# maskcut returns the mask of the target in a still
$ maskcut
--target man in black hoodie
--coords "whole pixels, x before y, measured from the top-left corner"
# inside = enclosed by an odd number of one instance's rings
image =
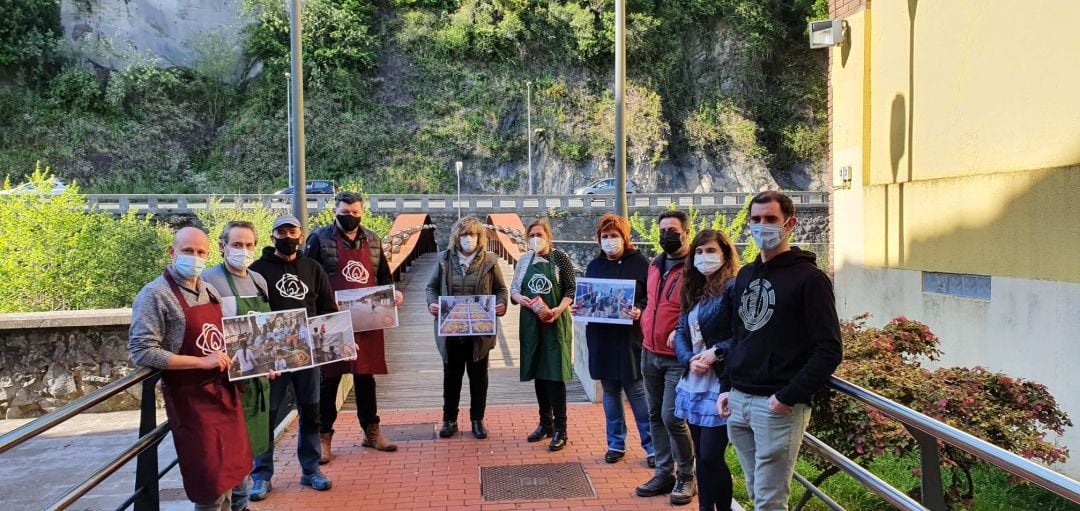
[[[721,377],[721,392],[717,405],[721,415],[728,416],[729,435],[744,471],[748,493],[757,511],[786,510],[794,467],[810,414],[809,404],[812,396],[826,384],[842,358],[841,338],[831,281],[815,264],[815,254],[789,247],[787,239],[796,224],[794,207],[790,198],[778,192],[765,191],[752,198],[750,210],[750,230],[761,252],[759,259],[741,269],[726,298],[736,306],[727,308],[731,315],[730,332],[720,332],[719,338],[733,338],[735,342],[727,357],[727,370]]]
[[[250,269],[263,276],[267,284],[270,305],[273,311],[304,308],[309,317],[337,312],[337,305],[327,277],[322,266],[298,253],[304,237],[299,222],[294,216],[283,215],[274,222],[271,235],[274,246],[264,248],[261,258],[250,265]],[[270,430],[277,424],[288,387],[291,383],[299,414],[298,457],[302,470],[300,484],[321,491],[329,490],[333,483],[320,471],[318,462],[321,456],[319,436],[319,394],[321,377],[319,367],[281,374],[271,382]],[[270,481],[274,471],[273,460],[274,448],[255,458],[252,474],[252,485],[249,495],[252,501],[264,500],[271,489]]]

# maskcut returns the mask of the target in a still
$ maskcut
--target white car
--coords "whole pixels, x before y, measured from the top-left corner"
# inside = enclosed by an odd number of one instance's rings
[[[613,178],[604,178],[596,181],[585,187],[579,188],[575,190],[575,195],[610,194],[616,194],[616,180]],[[637,187],[635,183],[628,179],[626,183],[626,192],[629,194],[637,193]]]
[[[39,190],[45,192],[52,196],[58,196],[66,190],[66,185],[60,180],[54,177],[50,177],[46,182],[50,187],[46,190]],[[35,193],[39,192],[33,183],[28,182],[11,188],[6,190],[0,190],[0,194],[20,194]]]

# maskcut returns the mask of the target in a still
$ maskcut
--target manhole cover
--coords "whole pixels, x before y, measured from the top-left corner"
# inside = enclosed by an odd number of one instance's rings
[[[435,423],[419,423],[415,424],[404,424],[380,425],[381,432],[393,441],[435,440],[436,432]]]
[[[582,464],[578,463],[558,463],[556,464],[545,464],[481,467],[481,487],[484,501],[557,499],[594,497],[596,493]]]

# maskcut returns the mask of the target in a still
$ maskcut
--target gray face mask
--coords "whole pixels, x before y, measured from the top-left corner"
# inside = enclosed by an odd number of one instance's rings
[[[763,250],[770,250],[775,248],[781,244],[783,240],[783,225],[761,224],[752,224],[750,227],[751,234],[759,248]]]
[[[476,249],[477,241],[477,236],[468,235],[459,237],[459,242],[462,252],[466,254],[470,254]]]

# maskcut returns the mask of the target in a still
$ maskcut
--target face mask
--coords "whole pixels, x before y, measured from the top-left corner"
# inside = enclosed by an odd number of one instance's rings
[[[710,275],[718,270],[722,267],[723,263],[722,257],[717,253],[704,253],[700,254],[695,254],[694,261],[694,265],[697,270],[706,276]]]
[[[275,249],[282,254],[286,256],[291,256],[296,253],[300,244],[299,238],[276,238],[274,242]]]
[[[348,232],[354,231],[361,225],[361,218],[350,215],[336,215],[336,220],[343,231]]]
[[[678,252],[683,246],[681,234],[670,231],[663,231],[660,236],[660,244],[665,253],[671,255]]]
[[[467,254],[471,254],[475,250],[477,243],[477,237],[469,235],[459,237],[459,242],[462,252]]]
[[[181,277],[188,280],[196,278],[203,270],[206,264],[206,259],[197,257],[190,255],[177,255],[176,259],[174,262],[174,268]]]
[[[228,265],[235,269],[242,270],[246,269],[254,260],[254,252],[238,248],[227,248],[225,259]]]
[[[545,239],[541,238],[530,238],[530,246],[534,252],[540,252],[545,248],[547,244]]]
[[[775,248],[781,244],[783,240],[783,225],[761,224],[751,224],[750,230],[755,242],[761,250],[770,250]]]
[[[621,238],[607,238],[600,240],[601,250],[610,256],[611,256],[620,252],[623,245]]]

